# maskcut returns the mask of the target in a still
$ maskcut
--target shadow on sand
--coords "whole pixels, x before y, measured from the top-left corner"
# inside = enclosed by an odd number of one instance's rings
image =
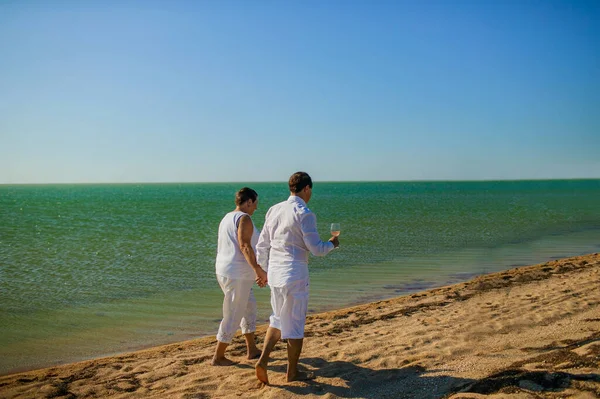
[[[338,361],[328,362],[321,358],[301,358],[300,363],[314,370],[319,380],[308,381],[301,386],[297,385],[271,385],[298,395],[315,394],[319,395],[332,394],[342,398],[412,398],[435,399],[444,397],[451,392],[455,392],[475,382],[474,380],[444,376],[427,376],[424,368],[416,366],[394,369],[387,369],[375,370],[344,361]],[[340,379],[345,382],[345,386],[333,385],[322,380],[333,379]],[[285,373],[286,365],[269,367],[269,371]]]

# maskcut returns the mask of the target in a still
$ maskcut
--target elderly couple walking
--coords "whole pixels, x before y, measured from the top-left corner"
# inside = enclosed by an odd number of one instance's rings
[[[258,194],[247,186],[236,193],[236,209],[224,216],[219,227],[216,272],[218,281],[224,293],[223,316],[217,335],[218,342],[212,362],[213,365],[232,365],[232,361],[226,358],[225,351],[240,326],[246,341],[248,359],[259,359],[255,367],[257,379],[268,385],[267,367],[270,353],[280,339],[287,340],[288,365],[287,381],[314,379],[314,374],[299,371],[297,366],[302,348],[309,293],[308,253],[322,257],[339,246],[338,238],[333,236],[327,241],[321,241],[316,226],[316,217],[307,206],[312,194],[312,180],[306,172],[296,172],[289,179],[290,197],[285,201],[275,205],[267,212],[263,229],[259,234],[250,217],[258,206]],[[256,327],[256,302],[252,290],[255,280],[260,287],[270,285],[272,313],[262,352],[256,346],[254,339]]]

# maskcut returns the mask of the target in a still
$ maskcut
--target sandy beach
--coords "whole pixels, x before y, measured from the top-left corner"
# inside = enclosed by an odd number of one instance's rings
[[[295,397],[348,398],[589,398],[600,398],[600,254],[589,255],[553,261],[478,277],[468,282],[392,299],[309,316],[303,353],[300,361],[302,368],[316,372],[316,380],[306,382],[285,383],[286,350],[284,341],[278,344],[269,367],[270,387],[258,383],[254,375],[254,361],[245,360],[243,340],[238,336],[230,347],[229,357],[239,363],[229,367],[214,367],[209,364],[214,348],[214,336],[126,354],[0,377],[0,398],[291,398]],[[256,336],[260,347],[266,328],[263,324]]]

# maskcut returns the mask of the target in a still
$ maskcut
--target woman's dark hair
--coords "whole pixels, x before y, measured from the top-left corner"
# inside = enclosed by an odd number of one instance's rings
[[[290,192],[297,193],[303,190],[306,186],[313,187],[312,178],[305,172],[296,172],[290,177],[289,182],[289,186]]]
[[[236,206],[240,206],[241,205],[245,202],[251,199],[252,201],[256,201],[258,197],[258,195],[256,191],[252,189],[247,187],[244,187],[238,191],[235,196],[235,202]]]

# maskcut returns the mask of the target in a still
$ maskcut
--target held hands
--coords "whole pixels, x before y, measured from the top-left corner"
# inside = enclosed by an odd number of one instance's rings
[[[260,288],[264,288],[267,284],[268,283],[267,274],[263,269],[259,267],[256,271],[255,269],[256,277],[255,281],[258,285]]]
[[[336,236],[332,236],[328,241],[333,243],[335,248],[338,248],[339,246],[339,238]]]

